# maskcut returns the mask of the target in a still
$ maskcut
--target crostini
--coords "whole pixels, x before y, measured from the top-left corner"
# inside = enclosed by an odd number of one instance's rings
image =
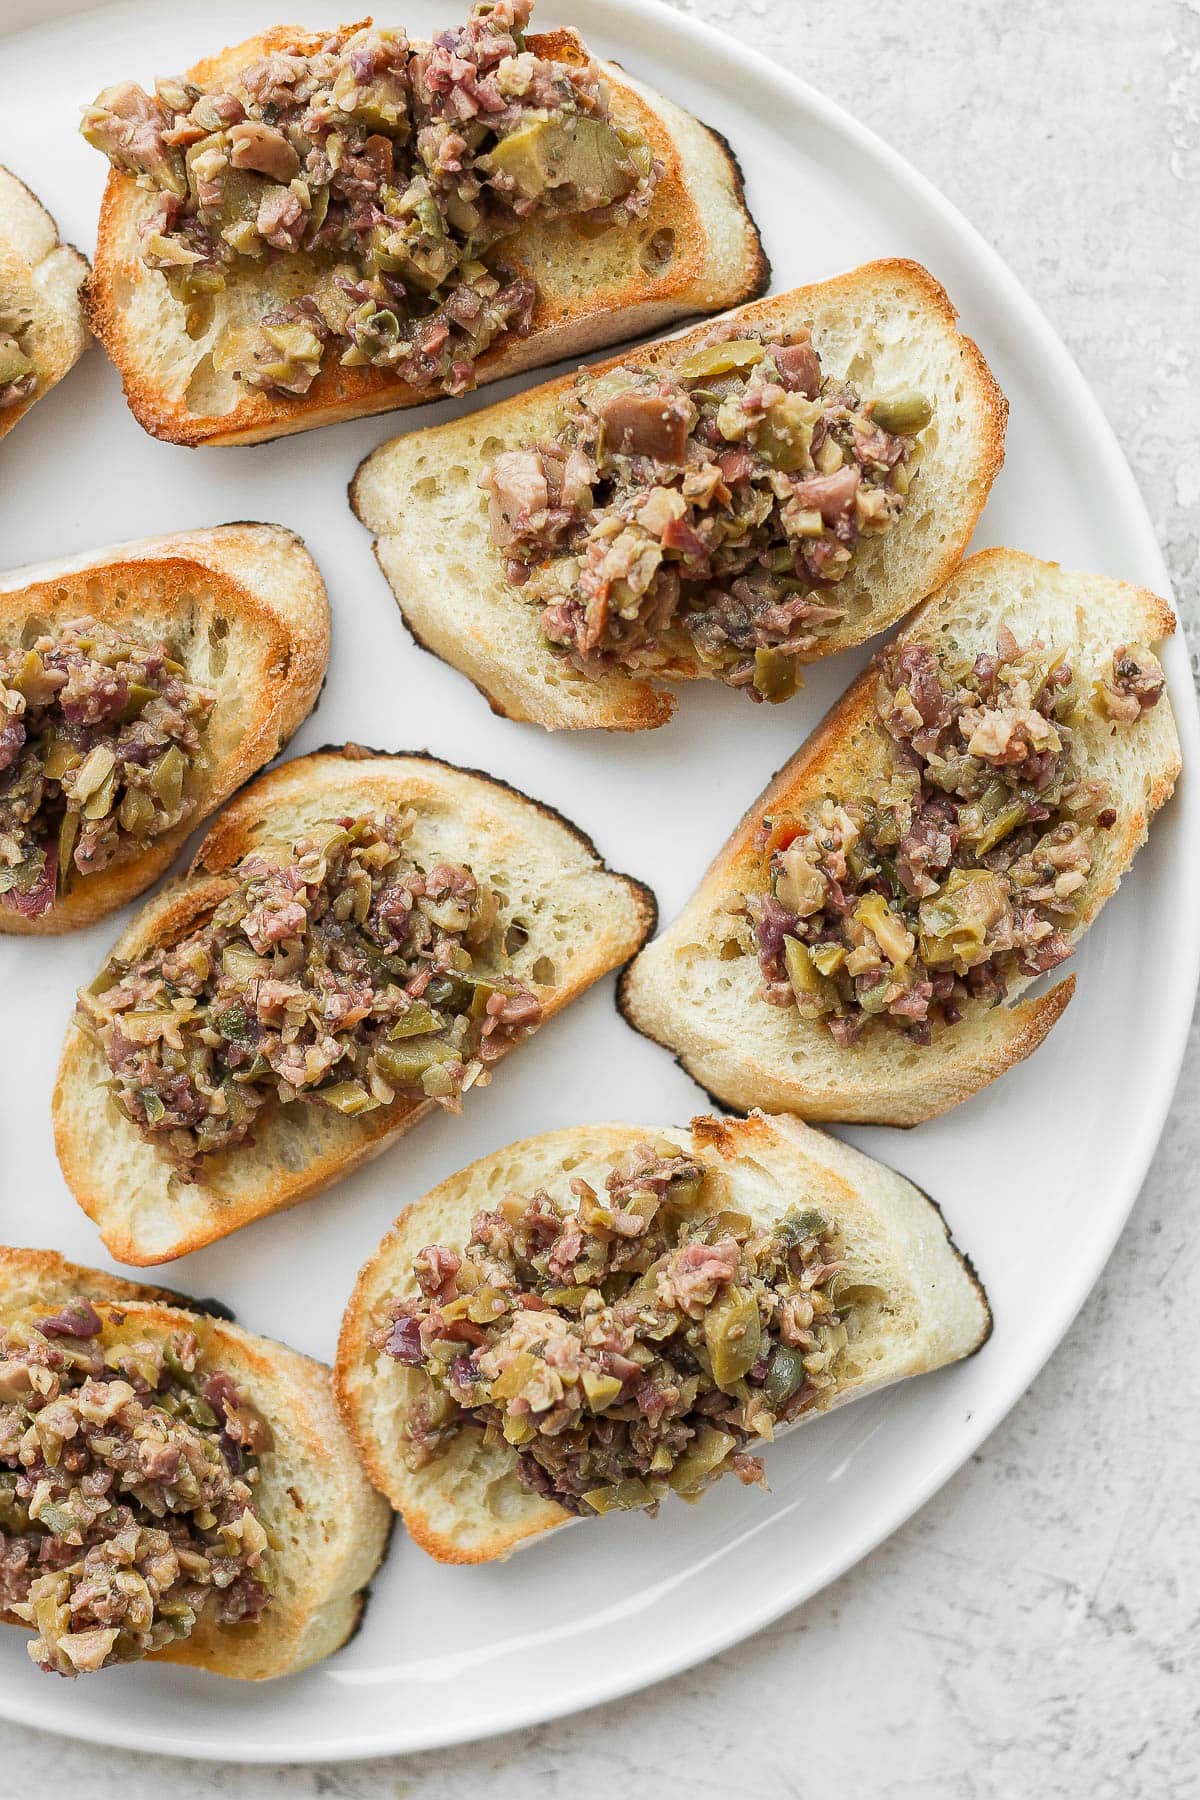
[[[73,1677],[146,1657],[252,1681],[293,1674],[337,1650],[353,1633],[387,1540],[391,1515],[365,1478],[334,1408],[327,1368],[177,1294],[71,1264],[51,1251],[0,1249],[0,1620],[34,1631],[29,1655],[45,1671]]]
[[[67,374],[86,349],[88,337],[80,291],[90,269],[85,257],[71,246],[61,243],[54,220],[34,194],[9,170],[0,164],[0,439],[4,438],[35,403]]]
[[[607,870],[586,838],[557,814],[499,782],[423,755],[383,755],[353,746],[284,763],[246,788],[212,825],[187,877],[164,888],[131,924],[80,1001],[65,1044],[53,1101],[56,1147],[67,1183],[118,1261],[140,1265],[174,1258],[316,1193],[373,1156],[439,1105],[454,1112],[506,1054],[604,974],[629,960],[654,928],[654,899],[640,883]]]
[[[280,750],[312,710],[323,682],[329,655],[329,609],[323,580],[300,538],[276,525],[237,524],[124,544],[0,575],[0,932],[56,933],[93,923],[142,892],[168,868],[189,833]]]
[[[981,1285],[931,1202],[901,1176],[793,1119],[753,1115],[746,1119],[695,1118],[689,1130],[605,1124],[564,1129],[511,1145],[456,1174],[409,1207],[362,1270],[343,1323],[335,1372],[337,1401],[371,1478],[399,1511],[413,1540],[441,1562],[490,1562],[567,1522],[615,1510],[656,1508],[673,1494],[696,1501],[719,1476],[764,1481],[758,1450],[780,1432],[883,1387],[973,1354],[990,1334],[991,1314]]]
[[[1156,646],[1176,628],[1169,606],[1145,590],[998,548],[973,556],[862,674],[746,814],[679,918],[631,965],[619,1001],[631,1025],[671,1049],[698,1082],[725,1105],[793,1111],[805,1117],[910,1125],[947,1111],[1032,1054],[1060,1016],[1075,990],[1073,975],[1031,998],[1020,997],[1034,980],[1061,966],[1119,883],[1180,772],[1179,742]]]
[[[769,273],[733,156],[721,138],[613,64],[597,64],[573,30],[526,37],[531,0],[497,0],[423,44],[369,21],[319,33],[282,25],[198,64],[179,80],[158,80],[152,95],[128,81],[106,89],[85,113],[84,133],[114,164],[105,193],[88,304],[93,329],[119,369],[134,416],[152,434],[182,444],[246,444],[348,418],[415,405],[640,334],[693,312],[718,310],[762,291]]]
[[[673,685],[698,678],[720,680],[759,700],[783,701],[797,688],[804,664],[858,643],[893,624],[949,576],[961,559],[1002,460],[1007,406],[977,346],[957,330],[952,302],[919,264],[884,260],[810,287],[761,299],[725,317],[523,393],[457,421],[386,443],[364,460],[351,489],[352,508],[377,538],[376,553],[415,639],[472,679],[497,712],[549,728],[645,729],[663,724],[676,707]]]

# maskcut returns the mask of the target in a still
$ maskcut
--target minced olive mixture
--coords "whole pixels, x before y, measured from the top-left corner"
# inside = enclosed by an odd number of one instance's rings
[[[823,371],[807,329],[777,340],[739,333],[736,323],[715,328],[705,343],[670,370],[621,368],[577,381],[554,439],[499,455],[480,483],[489,491],[491,541],[504,555],[509,580],[539,609],[545,637],[584,673],[654,667],[663,657],[668,633],[691,644],[705,670],[757,700],[783,700],[797,689],[800,662],[845,615],[836,587],[852,567],[861,539],[885,532],[900,516],[915,472],[911,462],[917,437],[933,417],[929,400],[912,390],[866,397]]]
[[[504,949],[495,943],[498,904],[492,891],[465,866],[444,860],[422,868],[404,846],[416,818],[410,815],[346,817],[277,858],[253,852],[236,865],[233,890],[194,933],[128,964],[112,961],[79,1000],[80,1016],[97,1037],[112,1073],[112,1090],[124,1113],[185,1170],[205,1156],[248,1140],[257,1116],[269,1102],[313,1101],[355,1117],[401,1097],[429,1098],[456,1112],[468,1087],[488,1079],[488,1067],[510,1043],[537,1028],[541,1005],[533,991],[500,973]]]
[[[602,1194],[578,1176],[569,1182],[573,1203],[540,1190],[531,1197],[513,1195],[476,1217],[463,1254],[433,1244],[414,1262],[420,1298],[396,1304],[379,1344],[393,1358],[429,1374],[436,1392],[410,1416],[407,1455],[414,1468],[437,1456],[463,1422],[483,1425],[487,1440],[514,1446],[523,1483],[578,1515],[657,1506],[671,1490],[693,1500],[717,1477],[732,1472],[748,1483],[763,1481],[762,1463],[745,1446],[771,1439],[776,1428],[831,1399],[847,1331],[834,1294],[842,1264],[837,1234],[817,1210],[790,1210],[769,1230],[722,1204],[715,1177],[668,1139],[640,1145],[608,1174]]]
[[[770,887],[744,900],[754,926],[765,1000],[824,1022],[839,1044],[852,1045],[869,1019],[877,1016],[918,1043],[929,1043],[934,1023],[955,1024],[970,1000],[1002,1001],[1013,973],[1036,976],[1066,959],[1093,862],[1096,837],[1116,823],[1116,807],[1101,783],[1082,777],[1074,755],[1075,726],[1087,706],[1123,729],[1157,703],[1165,687],[1161,665],[1147,648],[1122,646],[1113,654],[1110,674],[1088,695],[1062,655],[1037,641],[1023,647],[1002,627],[996,652],[961,662],[920,643],[888,647],[876,661],[875,713],[897,750],[889,775],[869,797],[855,803],[827,796],[802,815],[763,819],[760,836]]]
[[[538,293],[533,279],[504,265],[504,241],[527,223],[586,213],[592,223],[628,223],[646,210],[661,167],[641,135],[609,119],[607,88],[594,61],[576,65],[542,58],[524,44],[533,0],[494,0],[474,6],[466,23],[440,31],[431,45],[412,43],[403,30],[363,26],[331,33],[318,50],[281,45],[242,69],[224,88],[205,89],[185,80],[159,80],[151,96],[133,82],[107,88],[84,114],[84,137],[160,197],[140,236],[146,265],[164,272],[196,338],[211,324],[212,302],[232,271],[254,264],[290,263],[279,284],[302,292],[216,345],[214,363],[251,387],[298,396],[308,391],[330,349],[343,365],[383,367],[417,388],[460,394],[473,384],[476,360],[500,337],[527,334]]]
[[[185,819],[192,807],[187,780],[198,759],[215,694],[190,682],[185,669],[160,641],[143,641],[88,617],[34,637],[28,648],[0,648],[0,903],[29,916],[41,915],[69,888],[73,876],[97,873],[124,847],[141,848]]]
[[[33,396],[37,386],[36,368],[32,357],[23,345],[21,332],[4,328],[4,308],[0,304],[0,411],[22,404]]]
[[[189,1635],[203,1611],[223,1625],[258,1620],[272,1597],[270,1538],[254,1507],[260,1457],[274,1448],[269,1424],[226,1374],[205,1363],[194,1332],[151,1333],[122,1310],[76,1298],[55,1313],[0,1327],[0,1613],[10,1613],[35,1628],[29,1655],[45,1671],[71,1676],[140,1657]]]

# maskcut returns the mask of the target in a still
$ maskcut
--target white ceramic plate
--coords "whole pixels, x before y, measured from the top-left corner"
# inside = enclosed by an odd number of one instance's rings
[[[1185,1040],[1196,976],[1197,792],[1185,782],[1131,876],[1078,955],[1079,998],[1034,1060],[952,1115],[911,1133],[857,1130],[853,1139],[933,1193],[985,1280],[997,1315],[993,1340],[976,1360],[820,1420],[768,1453],[769,1496],[728,1483],[697,1508],[604,1520],[525,1552],[505,1567],[454,1570],[433,1565],[398,1534],[358,1636],[340,1655],[302,1677],[257,1689],[182,1670],[144,1665],[69,1685],[36,1673],[16,1632],[0,1642],[0,1713],[16,1721],[139,1749],[246,1760],[346,1758],[440,1745],[522,1725],[636,1689],[728,1646],[812,1594],[878,1543],[950,1476],[1023,1391],[1066,1328],[1108,1255],[1142,1180],[1165,1117]],[[336,623],[330,682],[296,749],[352,738],[385,747],[422,747],[493,771],[579,820],[613,864],[649,880],[671,918],[738,814],[855,672],[860,656],[821,665],[792,706],[756,709],[721,688],[688,691],[672,726],[634,739],[548,736],[496,719],[465,681],[411,644],[344,493],[360,457],[395,431],[416,429],[446,408],[341,426],[255,449],[188,452],[151,442],[126,413],[114,372],[96,351],[33,413],[0,453],[0,563],[6,566],[170,529],[248,517],[280,521],[303,531],[328,580]],[[824,99],[732,41],[647,0],[544,0],[545,23],[566,22],[724,132],[740,155],[780,288],[887,253],[919,257],[942,279],[1013,402],[1008,461],[978,537],[1006,544],[1165,589],[1167,576],[1133,481],[1096,403],[1046,323],[994,254],[905,162]],[[606,983],[524,1049],[458,1121],[440,1118],[330,1194],[163,1271],[181,1289],[225,1297],[246,1324],[328,1358],[356,1269],[401,1207],[461,1164],[517,1137],[581,1120],[685,1121],[704,1101],[667,1055],[625,1029]],[[69,238],[90,249],[105,166],[74,134],[78,106],[111,80],[170,72],[285,15],[329,24],[336,7],[215,0],[202,9],[135,4],[97,10],[60,0],[8,0],[0,62],[0,159],[33,181]],[[53,1159],[47,1100],[75,985],[89,977],[118,926],[113,922],[63,941],[0,942],[0,1237],[103,1262],[96,1234],[71,1201]],[[1184,644],[1176,639],[1166,657],[1186,758],[1196,756],[1197,720]],[[379,10],[419,31],[459,15],[464,0],[402,0]]]

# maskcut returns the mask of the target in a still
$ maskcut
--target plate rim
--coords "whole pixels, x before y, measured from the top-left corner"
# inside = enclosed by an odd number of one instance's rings
[[[1150,1105],[1140,1104],[1131,1135],[1136,1142],[1125,1158],[1129,1190],[1106,1230],[1088,1239],[1088,1253],[1072,1270],[1072,1301],[1046,1337],[1020,1356],[996,1403],[979,1407],[964,1431],[955,1434],[918,1484],[872,1514],[871,1521],[815,1574],[777,1592],[754,1609],[740,1610],[732,1624],[709,1618],[674,1654],[657,1658],[653,1668],[598,1681],[589,1700],[539,1698],[523,1708],[478,1721],[465,1733],[448,1725],[425,1732],[388,1728],[350,1740],[326,1737],[300,1746],[272,1739],[233,1745],[235,1761],[257,1764],[345,1763],[473,1743],[598,1707],[657,1685],[757,1634],[792,1609],[806,1603],[886,1541],[951,1479],[1026,1393],[1066,1335],[1093,1290],[1136,1204],[1171,1110],[1187,1045],[1200,968],[1199,933],[1189,942],[1187,964],[1164,1008],[1163,1078]],[[965,248],[969,258],[991,282],[1007,315],[1033,334],[1071,388],[1078,413],[1092,428],[1094,450],[1125,497],[1127,515],[1149,578],[1176,611],[1178,648],[1187,659],[1187,642],[1161,545],[1136,478],[1100,402],[1061,336],[998,251],[956,205],[900,151],[838,102],[731,33],[660,0],[590,0],[605,34],[619,39],[625,21],[653,22],[664,35],[691,40],[710,69],[715,57],[775,91],[783,108],[800,111],[880,165],[914,202]],[[76,1727],[50,1703],[12,1706],[0,1691],[0,1721],[107,1747],[215,1763],[230,1756],[213,1737],[162,1734],[133,1741],[129,1733],[92,1719]],[[41,0],[36,16],[25,8],[14,23],[0,23],[0,40],[77,16],[117,9],[123,0]],[[1193,681],[1171,689],[1185,766],[1200,755],[1200,707]],[[1181,776],[1174,803],[1186,813],[1180,832],[1186,858],[1189,843],[1193,870],[1200,864],[1200,803]]]

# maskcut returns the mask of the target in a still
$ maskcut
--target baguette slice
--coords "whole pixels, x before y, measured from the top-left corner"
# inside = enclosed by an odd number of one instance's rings
[[[243,523],[117,545],[66,560],[0,573],[0,644],[15,644],[31,619],[53,628],[88,614],[142,636],[161,636],[178,650],[193,680],[216,690],[218,697],[202,740],[205,761],[193,773],[195,805],[176,828],[153,841],[141,855],[128,847],[105,869],[91,876],[75,875],[70,889],[47,913],[32,919],[0,906],[0,932],[54,934],[92,923],[141,893],[165,871],[196,826],[279,752],[312,710],[324,679],[329,653],[329,606],[321,575],[299,536],[276,525]]]
[[[889,741],[874,718],[872,671],[861,675],[745,815],[678,919],[632,965],[620,988],[619,1004],[629,1024],[675,1052],[682,1066],[721,1103],[740,1108],[760,1105],[815,1118],[911,1125],[942,1113],[965,1100],[1036,1050],[1074,993],[1074,975],[1036,997],[991,1008],[981,1002],[954,1027],[935,1027],[931,1045],[918,1048],[879,1021],[869,1021],[856,1047],[840,1049],[823,1025],[753,998],[760,979],[756,955],[726,951],[736,935],[727,896],[762,884],[762,857],[752,842],[763,815],[795,809],[824,795],[865,796],[890,761]],[[911,620],[897,641],[949,645],[969,655],[994,651],[1000,625],[1007,624],[1021,643],[1037,636],[1064,652],[1086,691],[1110,669],[1113,650],[1126,643],[1156,644],[1176,629],[1167,603],[1146,590],[1101,577],[1073,574],[1014,550],[996,549],[977,553]],[[1113,892],[1147,835],[1149,819],[1171,794],[1180,768],[1179,743],[1168,696],[1151,711],[1117,732],[1092,711],[1075,736],[1084,772],[1109,784],[1118,814],[1114,828],[1101,834],[1078,925],[1066,935],[1077,941]],[[1023,977],[1009,983],[1014,997],[1031,984]]]
[[[202,1620],[190,1637],[147,1659],[187,1664],[229,1677],[256,1681],[298,1672],[337,1650],[353,1635],[365,1602],[364,1590],[385,1551],[391,1520],[386,1509],[363,1475],[333,1404],[328,1368],[274,1341],[207,1314],[206,1306],[168,1290],[136,1284],[68,1262],[54,1252],[0,1247],[0,1325],[29,1314],[46,1316],[77,1295],[144,1321],[151,1333],[195,1329],[213,1364],[223,1369],[272,1424],[277,1450],[263,1459],[257,1492],[260,1516],[281,1544],[274,1561],[279,1584],[273,1601],[257,1624],[232,1627]],[[0,1612],[3,1623],[27,1625]]]
[[[486,496],[478,489],[479,475],[499,453],[554,434],[561,405],[575,378],[566,376],[443,426],[387,442],[363,462],[351,487],[352,508],[377,538],[376,553],[415,640],[467,675],[499,714],[552,729],[638,730],[663,725],[673,713],[677,698],[658,683],[703,679],[706,674],[684,632],[673,633],[653,674],[610,671],[597,678],[582,674],[552,649],[541,631],[538,613],[505,579],[503,560],[489,543]],[[865,389],[919,388],[936,402],[935,422],[922,434],[918,475],[901,518],[886,534],[865,542],[858,563],[836,590],[848,616],[807,659],[834,653],[888,627],[942,582],[957,567],[1002,461],[1007,405],[976,345],[955,328],[956,313],[943,289],[920,264],[895,260],[872,263],[828,281],[756,301],[736,314],[747,331],[779,332],[809,326],[826,374],[846,376]],[[667,367],[679,362],[712,327],[703,325],[598,366]]]
[[[25,185],[5,167],[0,164],[0,328],[25,332],[22,340],[36,365],[38,384],[30,398],[15,407],[0,409],[0,439],[4,438],[31,407],[66,375],[85,350],[88,340],[80,291],[90,269],[85,257],[73,247],[60,242],[54,219]]]
[[[666,166],[648,212],[633,230],[615,226],[598,231],[568,219],[530,227],[505,242],[506,261],[536,281],[539,295],[529,336],[496,344],[476,365],[480,385],[656,329],[690,313],[716,311],[763,291],[770,271],[755,226],[745,206],[740,171],[725,141],[670,101],[652,92],[616,65],[604,64],[614,121],[639,127]],[[121,374],[130,407],[141,426],[157,437],[185,445],[253,443],[351,418],[424,404],[431,398],[382,369],[343,369],[334,358],[303,398],[251,391],[214,368],[213,351],[229,326],[253,320],[304,283],[299,259],[231,278],[208,331],[193,340],[161,274],[147,269],[139,256],[138,227],[156,202],[131,176],[110,172],[102,204],[94,275],[87,288],[89,322]],[[293,42],[316,49],[328,36],[281,25],[198,64],[187,77],[204,86],[225,80],[264,54]],[[589,60],[578,34],[565,30],[529,38],[533,52],[574,64]]]
[[[402,1515],[411,1538],[439,1562],[474,1563],[504,1558],[531,1539],[571,1521],[573,1515],[519,1483],[515,1450],[485,1445],[478,1427],[464,1427],[444,1455],[413,1472],[403,1460],[404,1419],[432,1388],[423,1371],[400,1365],[373,1345],[394,1300],[416,1294],[413,1257],[430,1242],[461,1248],[469,1238],[472,1217],[510,1192],[529,1194],[541,1187],[562,1198],[569,1178],[580,1176],[599,1188],[613,1162],[631,1150],[655,1127],[599,1123],[561,1130],[511,1145],[452,1176],[405,1211],[362,1270],[343,1322],[334,1377],[336,1400],[370,1477]],[[732,1205],[767,1226],[794,1205],[818,1205],[842,1232],[854,1296],[850,1347],[834,1406],[962,1358],[979,1349],[991,1331],[991,1311],[974,1270],[953,1243],[938,1208],[906,1179],[856,1150],[793,1119],[755,1113],[745,1119],[695,1118],[689,1132],[665,1127],[663,1132],[706,1166],[725,1171]]]
[[[418,857],[463,859],[492,881],[504,898],[499,917],[504,928],[518,922],[529,938],[512,956],[512,970],[538,993],[547,1018],[637,951],[655,927],[654,897],[639,882],[606,869],[588,839],[559,815],[500,782],[424,755],[383,755],[351,747],[291,760],[246,788],[213,824],[187,876],[168,885],[146,905],[114,947],[113,955],[125,959],[187,935],[235,885],[228,872],[247,852],[285,848],[323,822],[365,810],[415,810],[418,818],[410,841]],[[355,1119],[314,1103],[266,1108],[252,1143],[207,1157],[194,1180],[179,1176],[158,1149],[120,1112],[103,1085],[108,1068],[98,1047],[74,1020],[67,1033],[52,1105],[57,1154],[69,1187],[117,1261],[140,1266],[161,1263],[219,1239],[253,1220],[305,1200],[373,1157],[432,1110],[436,1102],[403,1098]]]

